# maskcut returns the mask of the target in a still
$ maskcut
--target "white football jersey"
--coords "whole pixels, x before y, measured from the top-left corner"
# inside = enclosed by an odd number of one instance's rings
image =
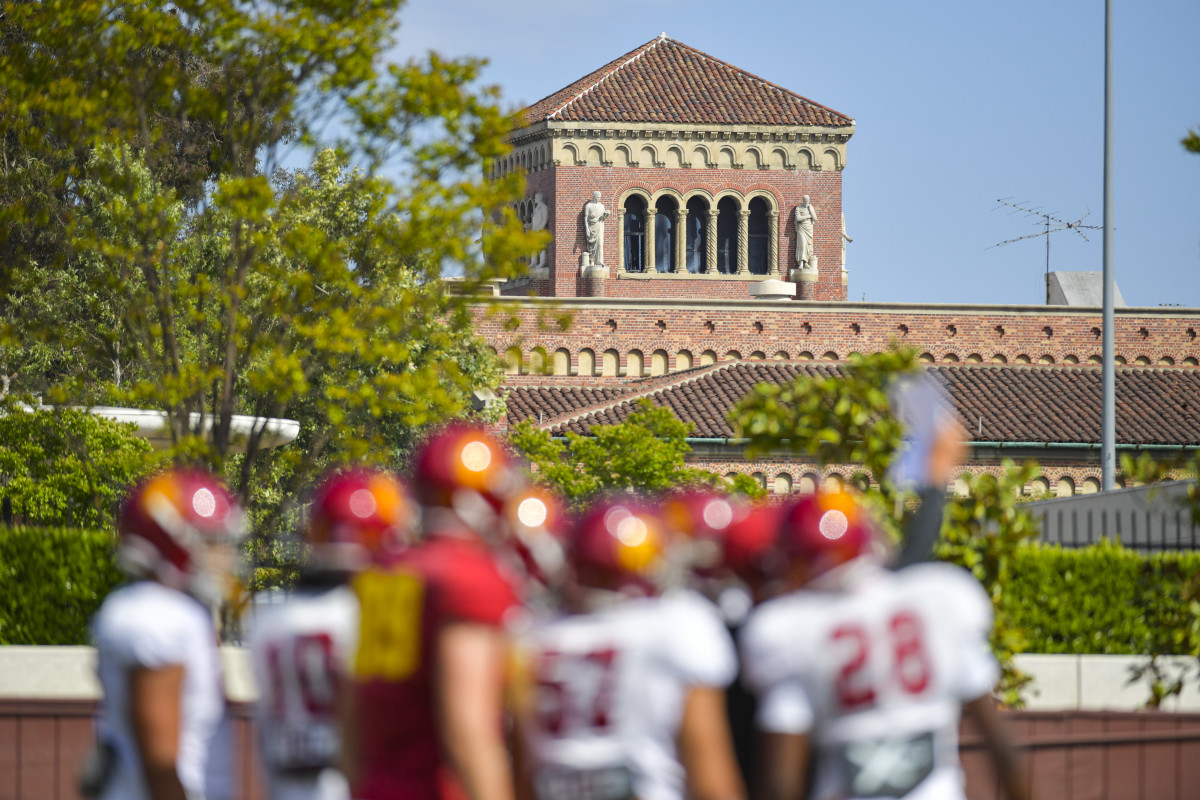
[[[97,723],[97,735],[113,747],[117,758],[101,798],[150,798],[129,715],[129,680],[133,669],[157,669],[180,665],[184,668],[177,764],[177,773],[189,797],[207,800],[225,800],[233,795],[232,741],[225,712],[225,698],[215,629],[210,611],[186,594],[151,581],[140,581],[116,590],[106,598],[92,622],[92,633],[97,652],[97,669],[104,696]]]
[[[629,599],[594,613],[564,616],[535,626],[518,641],[530,684],[523,727],[531,777],[537,800],[576,798],[612,800],[634,796],[642,800],[678,800],[684,796],[685,776],[675,749],[686,693],[690,687],[726,687],[736,676],[736,651],[715,607],[696,594],[682,592],[659,598]]]
[[[966,571],[948,564],[930,562],[892,573],[870,564],[850,565],[841,591],[799,591],[765,603],[752,614],[740,637],[744,681],[760,697],[758,728],[770,732],[812,735],[816,762],[812,798],[904,797],[908,800],[959,800],[965,796],[956,740],[962,704],[991,692],[998,677],[998,666],[987,643],[992,624],[992,605],[979,583]]]
[[[259,608],[249,640],[259,692],[257,712],[261,755],[265,764],[269,789],[273,800],[344,800],[350,796],[346,778],[334,767],[340,754],[341,732],[338,717],[338,689],[353,656],[357,641],[358,607],[354,594],[346,586],[320,591],[298,591],[283,604]]]

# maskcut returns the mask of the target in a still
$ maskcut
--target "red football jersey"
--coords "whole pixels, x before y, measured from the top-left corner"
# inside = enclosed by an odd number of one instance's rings
[[[433,800],[461,795],[443,767],[433,704],[432,682],[437,666],[433,649],[438,631],[449,622],[470,622],[501,627],[506,613],[520,602],[511,583],[502,575],[491,555],[480,545],[464,540],[438,537],[399,556],[388,568],[372,569],[357,576],[353,583],[361,605],[360,646],[354,662],[357,749],[359,761],[353,796],[359,800]]]

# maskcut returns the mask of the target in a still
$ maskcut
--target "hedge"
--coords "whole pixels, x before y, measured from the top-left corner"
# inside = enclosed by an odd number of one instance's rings
[[[1017,551],[1006,592],[1011,611],[1010,624],[1026,638],[1024,652],[1056,654],[1159,654],[1200,655],[1200,552],[1165,552],[1147,556],[1107,541],[1086,548],[1072,549],[1036,544],[1024,546]]]
[[[106,595],[121,582],[123,577],[114,563],[114,538],[112,532],[64,528],[0,527],[0,639],[0,645],[76,645],[88,643],[88,622]]]
[[[1069,550],[1054,546],[1031,544],[1018,549],[1009,584],[1004,590],[1012,624],[1024,640],[1024,652],[1078,654],[1200,654],[1200,552],[1171,552],[1146,556],[1107,542],[1088,548]],[[113,534],[105,531],[58,528],[0,528],[0,644],[86,645],[88,621],[108,592],[120,583],[123,577],[113,562]]]

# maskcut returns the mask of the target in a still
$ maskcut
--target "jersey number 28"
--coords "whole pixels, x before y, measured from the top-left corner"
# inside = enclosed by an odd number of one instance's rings
[[[835,693],[839,706],[844,709],[852,710],[874,704],[878,688],[872,683],[870,673],[866,668],[871,659],[872,639],[864,626],[856,623],[843,623],[831,632],[831,643],[840,652],[847,652],[849,656],[842,664],[835,682]],[[899,688],[909,694],[920,694],[929,686],[931,668],[924,641],[921,619],[910,611],[899,611],[890,618],[884,642],[891,652],[891,664],[890,677]]]

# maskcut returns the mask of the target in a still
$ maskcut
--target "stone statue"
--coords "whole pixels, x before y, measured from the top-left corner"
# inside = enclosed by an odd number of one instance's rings
[[[609,215],[600,199],[602,194],[598,191],[593,191],[591,200],[584,206],[584,220],[588,259],[588,263],[593,266],[604,266],[603,242],[605,225],[604,221]]]
[[[796,260],[801,270],[812,271],[817,269],[817,261],[814,250],[814,225],[817,220],[817,213],[815,208],[810,202],[809,196],[805,195],[802,199],[802,203],[796,207],[794,219],[796,231]]]
[[[542,231],[547,228],[549,212],[542,193],[537,191],[534,195],[534,205],[530,223],[530,231]],[[544,248],[532,257],[530,264],[530,270],[544,269],[546,265],[546,251]]]

